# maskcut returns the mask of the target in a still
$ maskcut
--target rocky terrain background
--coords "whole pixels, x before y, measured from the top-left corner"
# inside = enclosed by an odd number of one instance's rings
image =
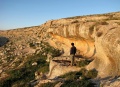
[[[37,26],[22,28],[12,30],[0,31],[0,79],[5,79],[9,77],[8,71],[19,69],[25,65],[29,59],[34,57],[37,61],[39,60],[38,56],[46,57],[51,54],[55,52],[54,48],[55,49],[59,49],[60,53],[63,56],[69,56],[69,51],[71,46],[70,42],[74,42],[76,47],[77,47],[77,54],[76,54],[80,59],[82,55],[82,57],[89,60],[94,60],[85,67],[87,70],[96,69],[98,72],[97,78],[104,78],[108,77],[112,78],[119,77],[120,73],[120,12],[113,12],[115,13],[102,14],[94,15],[80,16],[65,18],[60,19],[56,20],[51,20],[39,26]],[[56,69],[56,71],[52,72],[51,70],[52,68],[52,64],[49,71],[54,74],[50,78],[54,78],[57,73],[58,75],[59,65]],[[30,65],[36,65],[39,63],[33,60]],[[68,69],[68,71],[61,73],[63,74],[69,71]],[[48,51],[43,51],[43,50],[47,50]],[[114,87],[113,85],[110,87]],[[107,83],[102,82],[105,84]],[[77,71],[77,69],[74,70]],[[37,55],[40,54],[42,55]]]

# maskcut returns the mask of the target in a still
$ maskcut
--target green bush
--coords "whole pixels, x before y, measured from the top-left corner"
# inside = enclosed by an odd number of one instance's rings
[[[70,72],[65,74],[59,77],[61,78],[65,78],[71,80],[69,79],[73,80],[76,79],[76,73],[78,72]]]
[[[60,50],[58,49],[56,49],[48,44],[49,43],[44,43],[44,46],[42,46],[43,52],[47,54],[50,53],[48,54],[52,54],[52,57],[55,57],[60,56]]]
[[[53,83],[49,82],[44,84],[43,84],[39,87],[53,87],[59,82],[55,82]]]
[[[65,83],[60,86],[63,87],[94,87],[94,84],[87,80],[77,80],[79,81],[75,80],[67,80],[64,82]]]
[[[47,63],[36,71],[40,72],[45,73],[49,71],[49,64]]]
[[[85,60],[80,60],[82,61],[78,61],[76,64],[77,66],[82,67],[83,67],[89,64],[91,61]]]
[[[93,70],[89,70],[86,74],[87,79],[88,78],[92,78],[92,79],[96,77],[97,77],[98,71],[95,69],[91,69]]]
[[[86,79],[87,80],[88,79],[92,79],[97,77],[98,71],[95,69],[89,70],[85,70],[87,69],[83,68],[78,72],[82,74],[81,75],[82,79]]]

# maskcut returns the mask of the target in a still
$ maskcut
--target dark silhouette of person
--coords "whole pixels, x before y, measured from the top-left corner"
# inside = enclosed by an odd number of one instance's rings
[[[71,46],[70,51],[70,56],[71,62],[71,66],[74,66],[74,60],[76,59],[74,59],[76,52],[76,46],[75,48],[74,43],[71,43],[72,48]]]

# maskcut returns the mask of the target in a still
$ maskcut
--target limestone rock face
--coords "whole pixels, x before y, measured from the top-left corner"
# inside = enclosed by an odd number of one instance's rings
[[[45,24],[49,24],[49,29],[48,27],[47,31],[51,37],[51,38],[49,41],[50,44],[55,47],[62,49],[64,49],[65,54],[63,55],[69,55],[69,50],[71,46],[71,42],[74,42],[76,47],[77,47],[77,54],[80,55],[81,55],[87,58],[94,58],[94,61],[90,63],[87,67],[87,69],[91,69],[94,68],[98,70],[99,71],[98,76],[103,77],[109,76],[113,76],[120,75],[120,13],[118,12],[119,13],[115,13],[103,15],[97,15],[91,16],[79,17],[69,18],[51,21],[50,21]]]
[[[50,64],[49,68],[50,70],[48,76],[49,79],[52,79],[61,75],[64,75],[66,73],[77,71],[81,70],[80,69],[80,67],[71,66],[67,66],[61,63],[56,62],[52,60],[51,62],[50,60]]]

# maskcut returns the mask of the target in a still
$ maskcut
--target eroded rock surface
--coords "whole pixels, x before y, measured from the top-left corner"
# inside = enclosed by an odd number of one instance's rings
[[[109,76],[113,76],[120,75],[120,13],[111,13],[113,14],[104,15],[100,15],[84,17],[83,18],[81,17],[70,18],[57,20],[47,22],[46,24],[49,24],[49,28],[47,31],[51,36],[52,37],[49,41],[50,44],[61,49],[64,49],[65,55],[69,55],[69,50],[71,41],[72,42],[74,42],[76,47],[77,47],[78,54],[82,55],[87,58],[94,58],[94,61],[89,64],[87,68],[88,69],[96,68],[99,72],[99,75],[97,76],[104,77]]]

